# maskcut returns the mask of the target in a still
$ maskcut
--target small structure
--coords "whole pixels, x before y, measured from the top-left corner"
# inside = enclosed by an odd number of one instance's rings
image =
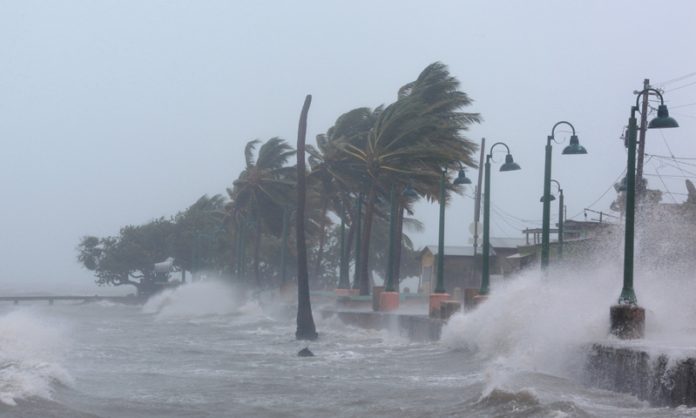
[[[469,288],[479,288],[481,281],[481,266],[482,260],[480,247],[476,252],[474,246],[445,246],[444,271],[444,279],[445,289],[451,292],[456,288],[464,289]],[[518,247],[525,244],[525,238],[491,238],[490,263],[490,272],[494,275],[508,275],[525,266],[528,256],[519,254]],[[436,276],[436,259],[439,248],[435,245],[428,245],[421,252],[421,269],[420,292],[429,293]]]

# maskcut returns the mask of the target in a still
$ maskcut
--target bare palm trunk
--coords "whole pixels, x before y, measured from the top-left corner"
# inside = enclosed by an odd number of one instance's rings
[[[307,268],[307,258],[305,230],[306,186],[305,151],[305,145],[307,121],[307,116],[311,101],[311,95],[307,95],[301,112],[298,130],[297,151],[297,190],[298,194],[296,220],[297,247],[298,259],[298,303],[297,320],[296,339],[301,340],[315,340],[318,336],[313,319],[310,298],[308,273]]]
[[[374,215],[374,209],[376,197],[376,185],[373,183],[370,188],[367,198],[365,216],[363,224],[362,239],[360,257],[360,267],[359,283],[360,295],[370,295],[369,270],[369,252],[372,223]]]

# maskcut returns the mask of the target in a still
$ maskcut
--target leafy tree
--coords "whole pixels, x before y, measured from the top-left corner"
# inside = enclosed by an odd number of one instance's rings
[[[215,195],[211,197],[204,195],[184,211],[177,214],[174,218],[176,229],[172,244],[172,249],[176,264],[181,270],[183,276],[187,270],[194,273],[204,270],[222,272],[228,266],[231,255],[231,244],[230,235],[224,224],[225,212],[225,198],[221,195]]]
[[[99,285],[111,285],[115,286],[128,285],[135,286],[140,296],[147,296],[166,285],[169,278],[169,274],[157,273],[154,268],[154,264],[162,261],[171,256],[171,248],[172,239],[175,234],[175,224],[169,220],[161,218],[143,225],[135,226],[130,225],[121,229],[119,235],[115,237],[98,238],[93,236],[84,237],[78,246],[78,261],[87,269],[94,272],[97,278],[95,282]]]

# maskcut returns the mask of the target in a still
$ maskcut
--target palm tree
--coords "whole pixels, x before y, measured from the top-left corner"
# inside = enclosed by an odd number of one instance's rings
[[[325,216],[321,219],[328,220],[326,213],[331,211],[349,226],[345,245],[347,253],[342,257],[343,263],[341,267],[342,275],[347,275],[348,261],[356,228],[352,218],[352,212],[348,208],[352,207],[366,180],[355,175],[360,172],[355,168],[340,147],[346,144],[352,144],[359,147],[363,145],[382,108],[372,109],[364,107],[354,109],[341,115],[327,132],[316,136],[317,148],[307,145],[311,170],[309,179],[315,193],[319,196],[321,213]],[[315,264],[315,276],[319,276],[327,224],[323,222],[320,226],[320,237]]]
[[[301,112],[298,130],[297,151],[297,200],[296,223],[298,262],[298,304],[296,338],[300,340],[314,340],[318,337],[312,315],[309,287],[309,281],[307,267],[307,257],[305,235],[306,180],[305,155],[305,147],[307,116],[311,102],[311,95],[307,95]]]
[[[353,179],[366,180],[366,205],[361,253],[360,280],[360,294],[369,295],[368,272],[368,262],[371,231],[378,195],[384,197],[391,186],[402,184],[406,178],[412,187],[428,199],[436,199],[439,178],[442,170],[448,168],[457,169],[459,162],[474,167],[472,156],[477,147],[460,133],[470,124],[481,121],[479,114],[458,112],[460,108],[471,104],[469,97],[458,89],[459,82],[449,74],[445,65],[437,62],[426,67],[416,81],[404,85],[399,91],[398,100],[380,111],[364,143],[342,142],[338,144],[345,157],[344,165],[353,171]]]
[[[260,273],[259,268],[261,235],[264,230],[278,237],[282,230],[282,212],[285,207],[291,206],[294,200],[295,178],[295,168],[286,166],[288,159],[296,153],[285,140],[275,137],[268,140],[259,147],[257,155],[254,159],[254,152],[260,141],[256,140],[248,142],[245,148],[246,167],[234,182],[232,189],[227,189],[231,202],[227,207],[229,216],[234,220],[239,232],[243,232],[244,226],[251,226],[254,234],[254,276],[256,285],[260,285]]]

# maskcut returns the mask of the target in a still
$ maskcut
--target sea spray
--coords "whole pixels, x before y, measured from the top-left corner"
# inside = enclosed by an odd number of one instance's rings
[[[247,293],[221,281],[209,280],[184,284],[176,288],[166,290],[150,298],[142,308],[143,313],[156,314],[158,319],[177,318],[185,317],[190,318],[227,315],[261,315],[262,311],[257,300],[248,296]]]
[[[55,383],[72,384],[72,378],[62,366],[63,357],[69,347],[69,343],[65,336],[65,331],[60,324],[50,323],[31,310],[23,309],[10,312],[0,316],[0,402],[7,405],[16,405],[16,400],[38,397],[50,399],[53,391],[53,387]]]

